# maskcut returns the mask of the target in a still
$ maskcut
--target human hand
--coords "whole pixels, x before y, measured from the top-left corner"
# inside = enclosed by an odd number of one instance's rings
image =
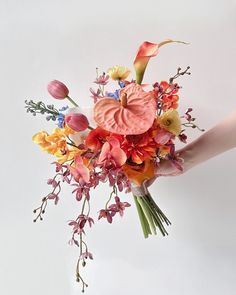
[[[154,177],[150,179],[145,181],[146,188],[147,187],[149,187],[156,179],[157,178],[161,176],[177,176],[182,174],[187,171],[187,166],[185,162],[183,149],[181,150],[176,152],[177,158],[178,156],[179,161],[181,161],[181,165],[182,169],[180,169],[169,160],[162,159],[158,165],[158,167],[156,173]]]

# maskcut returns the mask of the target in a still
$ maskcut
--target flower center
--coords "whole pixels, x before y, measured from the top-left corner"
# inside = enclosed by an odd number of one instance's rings
[[[120,96],[121,104],[125,109],[127,106],[127,93],[123,92],[125,93],[122,93],[121,98]]]

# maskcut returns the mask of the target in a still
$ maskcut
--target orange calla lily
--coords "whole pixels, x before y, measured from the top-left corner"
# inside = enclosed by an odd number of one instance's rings
[[[150,58],[156,56],[160,47],[166,44],[176,42],[174,43],[178,43],[189,44],[181,41],[167,40],[158,44],[149,42],[145,41],[147,42],[142,43],[138,50],[138,52],[134,61],[134,66],[136,73],[136,82],[139,84],[143,83],[142,82],[145,70]]]
[[[151,159],[146,159],[141,165],[134,165],[126,164],[123,166],[123,170],[129,180],[140,186],[141,184],[142,186],[143,181],[146,180],[153,178],[155,174],[155,169],[153,161],[149,160]]]

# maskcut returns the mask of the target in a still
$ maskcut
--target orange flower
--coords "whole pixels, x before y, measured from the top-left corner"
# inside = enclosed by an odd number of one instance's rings
[[[165,111],[169,109],[176,109],[178,108],[178,104],[179,96],[177,95],[164,95],[162,99],[162,109]]]
[[[153,178],[155,173],[155,169],[153,161],[150,160],[150,159],[146,159],[141,165],[136,165],[126,164],[123,166],[123,170],[128,179],[138,185],[142,185],[143,181],[146,180]]]
[[[139,164],[143,163],[146,159],[155,156],[157,144],[153,141],[152,131],[141,134],[139,135],[127,135],[125,139],[121,146],[122,148],[126,153],[128,158],[130,158],[134,163]]]

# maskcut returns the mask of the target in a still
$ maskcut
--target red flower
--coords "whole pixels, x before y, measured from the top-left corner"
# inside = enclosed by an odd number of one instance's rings
[[[101,149],[104,143],[109,136],[110,134],[111,133],[99,127],[96,127],[98,128],[91,130],[86,139],[86,143],[87,147],[91,149],[96,151]]]

